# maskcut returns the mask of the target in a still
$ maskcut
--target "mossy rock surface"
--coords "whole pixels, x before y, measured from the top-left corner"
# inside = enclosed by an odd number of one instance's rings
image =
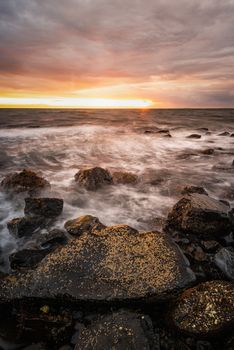
[[[167,299],[194,281],[194,275],[189,268],[186,260],[178,248],[167,235],[155,232],[145,232],[141,233],[125,225],[117,225],[100,230],[83,233],[79,238],[71,239],[66,245],[46,256],[36,269],[3,279],[0,291],[0,297],[2,301],[24,298],[66,298],[77,301],[103,301],[108,302],[145,299],[159,301]]]

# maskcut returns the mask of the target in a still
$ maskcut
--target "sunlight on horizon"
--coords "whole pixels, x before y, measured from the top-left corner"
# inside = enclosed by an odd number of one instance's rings
[[[56,97],[46,97],[26,98],[0,97],[0,107],[47,107],[82,108],[148,108],[153,106],[153,102],[151,100],[131,99],[120,99],[98,98],[90,98]]]

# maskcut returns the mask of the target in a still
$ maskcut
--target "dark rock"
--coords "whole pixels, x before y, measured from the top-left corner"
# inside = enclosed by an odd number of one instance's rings
[[[72,349],[74,348],[69,345],[65,345],[61,347],[60,346],[59,350],[74,350]]]
[[[234,133],[232,133],[231,132],[230,137],[234,137]]]
[[[209,129],[205,127],[200,127],[202,128],[198,128],[197,131],[201,131],[205,132],[209,131]]]
[[[169,138],[173,137],[172,136],[169,132],[168,134],[165,134],[164,137]]]
[[[147,315],[124,311],[120,311],[108,316],[103,317],[101,318],[93,324],[82,331],[79,337],[75,350],[97,350],[107,350],[112,349],[119,350],[128,349],[141,350],[146,349],[144,350],[156,349],[156,345],[154,336],[153,327],[151,320]]]
[[[40,234],[37,238],[37,243],[43,248],[51,248],[58,245],[63,245],[67,243],[67,237],[65,231],[64,231],[60,229],[54,229],[45,234]]]
[[[48,224],[48,222],[46,222],[44,218],[38,217],[23,217],[19,218],[15,218],[8,222],[7,225],[9,232],[16,237],[28,237],[33,235],[33,233]]]
[[[232,327],[234,320],[234,285],[231,283],[223,281],[209,281],[187,290],[181,295],[176,305],[172,310],[171,315],[173,323],[180,331],[193,334],[194,335],[206,335],[217,334]]]
[[[64,226],[68,233],[72,235],[78,236],[84,233],[85,232],[91,232],[94,230],[100,231],[106,227],[99,221],[99,219],[90,215],[80,216],[79,218],[67,221]]]
[[[127,172],[117,171],[112,173],[112,176],[114,184],[136,184],[138,180],[138,176],[130,172]]]
[[[217,135],[220,136],[229,136],[230,134],[230,133],[226,131],[224,132],[223,132]]]
[[[215,151],[214,149],[210,148],[206,149],[205,149],[200,152],[201,154],[208,155],[213,155]]]
[[[17,173],[13,173],[8,175],[2,180],[1,184],[2,188],[8,191],[12,191],[16,193],[24,192],[28,192],[29,194],[34,193],[36,193],[41,190],[48,188],[50,188],[50,185],[48,181],[43,178],[39,176],[34,172],[30,170],[26,169],[22,171]]]
[[[208,240],[210,241],[201,241],[201,243],[204,248],[207,252],[215,252],[220,246],[220,245],[217,241],[213,240]]]
[[[93,167],[95,168],[90,168],[82,170],[79,171],[75,176],[75,180],[80,186],[86,188],[84,189],[94,191],[106,185],[109,185],[113,183],[113,180],[111,175],[108,170],[106,170],[100,167]]]
[[[26,198],[25,201],[25,206],[24,211],[26,215],[35,216],[39,216],[47,218],[53,218],[60,215],[62,213],[63,207],[63,200],[58,198]]]
[[[125,225],[107,227],[101,231],[84,232],[78,239],[69,240],[67,244],[56,250],[44,258],[36,269],[16,275],[13,280],[3,279],[0,291],[0,301],[25,298],[38,298],[53,299],[58,297],[72,301],[104,301],[108,302],[145,299],[159,301],[173,297],[180,290],[194,281],[194,275],[188,267],[188,263],[179,249],[167,235],[155,232],[139,232]]]
[[[187,138],[196,139],[200,139],[201,137],[201,135],[197,134],[192,134],[188,136],[187,137]]]
[[[36,266],[51,250],[50,249],[38,250],[34,250],[24,249],[12,254],[9,258],[11,268],[13,269],[32,268]]]
[[[169,212],[166,225],[166,229],[176,229],[183,232],[191,233],[199,235],[199,236],[214,239],[215,237],[219,238],[219,237],[227,235],[231,230],[231,223],[229,218],[228,213],[229,208],[223,204],[216,200],[205,195],[195,193],[184,197],[177,202],[170,213]]]
[[[228,248],[223,248],[219,250],[216,254],[214,259],[216,264],[220,269],[230,280],[234,281],[234,248],[230,247],[226,247]]]
[[[184,195],[195,193],[201,194],[208,195],[208,194],[204,188],[202,187],[196,186],[190,185],[192,186],[186,186],[182,189],[181,194]]]
[[[170,133],[170,130],[168,129],[161,129],[157,131],[157,133],[162,134],[166,134]]]

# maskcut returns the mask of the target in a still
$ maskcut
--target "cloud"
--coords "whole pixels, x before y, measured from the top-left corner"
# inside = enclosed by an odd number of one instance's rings
[[[232,104],[234,60],[234,2],[230,0],[221,1],[217,0],[179,0],[175,1],[163,0],[46,0],[0,0],[0,90],[8,92],[18,91],[27,92],[59,91],[59,93],[70,93],[75,90],[112,86],[112,91],[117,94],[117,98],[122,94],[118,86],[124,84],[124,93],[136,96],[142,93],[152,99],[160,98],[166,101],[179,101],[179,105],[188,105],[195,102],[205,106],[212,105],[228,106]],[[148,88],[142,89],[143,85]]]

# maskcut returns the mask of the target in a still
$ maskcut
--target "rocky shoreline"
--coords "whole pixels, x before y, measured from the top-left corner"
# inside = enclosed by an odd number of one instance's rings
[[[219,200],[210,197],[204,188],[195,186],[185,186],[181,192],[181,197],[161,223],[161,232],[153,228],[148,232],[140,232],[127,225],[106,226],[93,216],[87,215],[68,220],[63,227],[57,227],[56,222],[63,210],[63,199],[52,197],[50,192],[51,186],[47,180],[29,169],[25,169],[20,172],[7,175],[1,182],[1,188],[12,201],[23,192],[25,204],[23,217],[13,218],[7,225],[10,234],[20,241],[18,249],[9,256],[10,269],[2,269],[0,295],[1,308],[0,335],[4,341],[16,344],[17,349],[37,350],[56,349],[62,350],[77,349],[151,349],[164,350],[174,349],[191,350],[234,349],[234,342],[232,331],[234,324],[234,242],[233,238],[234,214],[227,201]],[[111,172],[100,167],[81,169],[74,177],[75,185],[90,191],[97,191],[105,186],[134,185],[139,180],[135,174],[128,172]]]

